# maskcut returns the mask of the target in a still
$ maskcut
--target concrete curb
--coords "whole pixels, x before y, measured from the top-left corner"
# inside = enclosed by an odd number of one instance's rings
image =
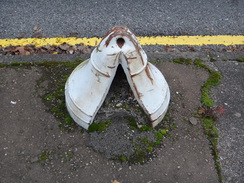
[[[231,60],[235,60],[240,58],[244,58],[244,52],[227,52],[223,53],[217,52],[149,52],[147,53],[149,61],[156,60],[171,61],[172,59],[183,58],[188,58],[193,60],[196,59],[200,58],[204,61],[210,61],[210,58],[215,60],[216,61]],[[61,62],[65,61],[70,62],[77,60],[79,57],[83,60],[90,58],[90,54],[74,54],[70,55],[66,54],[59,54],[55,55],[47,54],[40,54],[38,55],[16,55],[0,56],[0,63],[5,64],[17,63],[22,62],[32,62],[53,61]]]

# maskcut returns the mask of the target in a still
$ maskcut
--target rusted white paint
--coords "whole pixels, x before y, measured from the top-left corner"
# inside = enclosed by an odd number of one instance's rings
[[[72,73],[66,83],[65,90],[66,106],[72,118],[81,126],[87,130],[89,126],[93,121],[95,116],[105,99],[117,70],[118,65],[121,64],[123,68],[131,88],[138,102],[149,117],[154,128],[163,118],[168,108],[170,97],[170,93],[168,85],[162,73],[153,65],[147,61],[147,56],[143,50],[135,37],[127,27],[115,27],[107,33],[98,46],[93,51],[90,59],[80,64]]]

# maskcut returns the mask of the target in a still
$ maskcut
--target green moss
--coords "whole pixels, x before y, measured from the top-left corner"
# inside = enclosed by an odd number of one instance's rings
[[[151,131],[153,128],[151,126],[145,125],[140,125],[140,127],[137,123],[137,122],[133,117],[129,116],[124,116],[125,119],[129,121],[130,129],[133,130],[137,129],[141,132],[146,131]]]
[[[214,120],[212,118],[206,119],[208,118],[204,118],[203,120],[202,118],[203,124],[203,126],[207,137],[211,144],[212,154],[214,158],[217,172],[218,172],[218,176],[221,183],[222,181],[221,168],[219,163],[218,161],[219,157],[217,148],[218,142],[218,137],[219,137],[217,128],[215,127]]]
[[[65,154],[65,158],[69,161],[73,158],[74,154],[73,152],[69,151],[64,153]]]
[[[139,131],[143,132],[144,131],[151,131],[153,128],[149,126],[145,125],[142,125],[139,129]]]
[[[244,62],[244,58],[240,58],[236,60],[239,62]]]
[[[219,183],[220,181],[222,183],[223,181],[222,175],[221,172],[221,167],[218,156],[218,153],[216,153],[216,157],[215,160],[216,158],[215,164],[219,179]]]
[[[129,105],[125,105],[125,108],[128,112],[130,110],[130,106]]]
[[[153,64],[157,64],[157,60],[151,60],[150,62]]]
[[[210,98],[208,93],[211,87],[216,86],[218,84],[219,84],[221,78],[221,74],[216,71],[212,71],[211,69],[210,74],[210,76],[209,77],[202,87],[201,92],[202,90],[202,93],[201,102],[205,105],[209,107],[211,107],[215,104],[214,103]]]
[[[0,68],[3,68],[8,66],[8,64],[0,63]]]
[[[204,124],[204,128],[206,133],[209,137],[210,139],[214,138],[218,138],[218,133],[217,129],[214,125],[214,120],[212,119],[203,119]]]
[[[215,62],[217,60],[213,58],[212,54],[209,54],[210,60],[210,62]]]
[[[76,60],[76,62],[81,62],[79,63],[83,62],[83,60],[79,55]]]
[[[164,122],[168,122],[171,121],[170,114],[169,116],[170,107],[169,107],[162,121],[164,124]]]
[[[174,64],[175,63],[184,64],[184,62],[179,59],[173,59]]]
[[[160,129],[160,133],[164,136],[168,135],[167,134],[167,130],[166,129],[162,129],[161,131]]]
[[[164,137],[167,135],[167,130],[165,129],[161,129],[163,130],[155,131],[155,135],[156,141],[154,145],[153,143],[154,147],[156,145],[160,145],[163,138]]]
[[[207,92],[202,92],[201,101],[202,104],[206,106],[211,107],[214,105],[214,101],[213,103],[212,98],[211,100]]]
[[[203,65],[203,60],[199,59],[195,59],[194,61],[194,65],[200,68],[202,68],[208,70],[210,69],[204,64]]]
[[[153,151],[153,147],[152,146],[148,146],[147,151],[150,153],[154,152]]]
[[[48,93],[45,97],[46,100],[52,100],[53,99],[53,95],[49,94]]]
[[[185,117],[182,118],[183,121],[187,121],[187,118]]]
[[[213,115],[208,118],[202,118],[204,130],[207,137],[211,144],[212,153],[214,158],[215,163],[217,172],[218,172],[219,181],[222,182],[222,178],[220,165],[218,161],[218,153],[217,148],[218,142],[217,137],[218,139],[218,132],[216,127],[215,127]],[[209,77],[202,87],[201,91],[202,93],[201,101],[203,105],[203,106],[212,107],[214,104],[214,102],[210,99],[209,94],[211,87],[218,85],[221,79],[221,74],[216,71],[214,71],[210,69],[206,66],[202,65],[202,62],[198,60],[197,61],[195,60],[194,64],[199,67],[203,68],[209,71],[210,74]],[[215,61],[212,57],[210,54],[210,61]]]
[[[135,153],[130,157],[129,162],[134,163],[143,163],[145,160],[147,156],[147,152],[145,152],[145,150],[140,149],[136,149]]]
[[[111,120],[107,120],[106,122],[93,123],[89,126],[88,131],[91,132],[96,132],[94,131],[100,132],[105,130],[107,126],[108,127],[111,123]]]
[[[73,121],[71,117],[70,116],[66,116],[65,120],[64,120],[67,125],[72,125]]]
[[[118,161],[125,162],[129,160],[124,156],[122,156],[118,158],[120,160]]]
[[[46,151],[44,151],[38,158],[38,162],[41,162],[46,160],[50,158],[48,157],[52,154],[50,152]]]
[[[216,71],[212,71],[211,70],[210,75],[206,83],[204,84],[209,86],[210,86],[210,87],[218,85],[221,79],[221,74]]]
[[[164,62],[164,60],[160,60],[159,59],[155,60],[151,60],[150,62],[155,65],[156,64]]]
[[[133,129],[138,128],[136,120],[132,117],[130,116],[124,116],[124,120],[125,119],[129,121],[129,124],[132,130]]]
[[[182,58],[178,58],[180,59],[173,59],[173,61],[174,63],[185,64],[187,65],[192,64],[192,60],[190,59]]]

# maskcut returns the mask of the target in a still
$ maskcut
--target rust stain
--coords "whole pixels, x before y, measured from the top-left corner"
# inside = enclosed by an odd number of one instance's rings
[[[115,68],[115,66],[106,66],[111,69]]]
[[[132,80],[133,85],[135,89],[137,95],[140,100],[143,95],[140,93],[135,85],[134,81]]]
[[[101,73],[105,76],[108,77],[110,77],[109,73],[106,72],[106,75],[105,73]]]
[[[100,77],[98,73],[95,74],[95,75],[97,78],[97,82],[101,83],[100,82]]]
[[[107,54],[107,56],[115,56],[117,54],[115,53],[113,54]]]
[[[102,42],[107,36],[113,32],[118,34],[119,35],[122,33],[127,33],[128,32],[128,28],[124,26],[117,26],[119,27],[115,27],[109,31],[107,33],[103,38],[101,41]],[[110,42],[112,38],[107,42],[107,40],[105,44],[107,47]]]
[[[154,84],[153,78],[152,78],[149,70],[148,63],[145,69],[146,73],[152,84]]]
[[[127,32],[115,32],[109,36],[105,43],[106,47],[107,47],[112,39],[117,36],[120,36],[124,37],[122,36],[126,37],[130,37],[131,34]]]
[[[108,38],[105,43],[106,48],[107,47],[112,39],[117,36],[126,37],[132,42],[136,49],[139,53],[141,60],[143,66],[145,64],[141,54],[140,51],[141,49],[142,51],[142,49],[139,44],[137,40],[137,39],[132,37],[132,33],[128,32],[128,28],[124,26],[119,26],[121,27],[115,27],[111,30],[104,36],[102,40],[103,40],[110,34],[111,34]],[[128,63],[128,60],[127,61]]]
[[[137,59],[137,57],[131,57],[126,59],[129,59],[127,60],[132,59]]]

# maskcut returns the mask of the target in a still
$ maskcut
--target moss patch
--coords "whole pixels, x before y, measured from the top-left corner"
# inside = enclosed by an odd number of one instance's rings
[[[185,64],[187,65],[192,64],[192,60],[190,59],[182,58],[178,58],[180,59],[173,59],[173,61],[174,63]]]
[[[194,65],[200,68],[202,68],[208,70],[210,69],[203,63],[203,60],[199,59],[195,59],[193,63]]]
[[[132,117],[130,116],[127,116],[123,117],[127,120],[128,120],[130,127],[131,130],[135,130],[139,132],[140,133],[150,133],[154,134],[154,139],[150,139],[150,141],[147,137],[139,138],[135,141],[132,142],[134,146],[135,150],[134,154],[131,157],[127,158],[122,158],[125,156],[117,157],[121,162],[121,159],[123,160],[122,162],[127,161],[125,162],[134,163],[143,163],[147,160],[146,159],[150,158],[153,152],[155,147],[160,146],[162,142],[162,139],[168,135],[168,132],[170,128],[169,126],[163,129],[159,127],[159,129],[154,129],[151,127],[147,125],[138,125],[137,121]],[[168,113],[166,119],[172,121]],[[163,124],[164,124],[164,122],[160,122]]]
[[[212,114],[212,116],[208,116],[208,118],[202,117],[203,125],[205,132],[206,135],[211,144],[212,152],[215,163],[215,164],[219,179],[220,182],[222,182],[221,168],[219,162],[218,163],[219,157],[217,149],[218,142],[217,140],[218,136],[218,132],[214,122],[216,120]],[[196,62],[198,66],[199,67],[203,68],[209,71],[210,74],[209,77],[202,87],[201,91],[202,93],[201,101],[203,106],[203,108],[208,108],[213,107],[214,103],[212,99],[209,96],[209,94],[211,87],[218,85],[221,79],[221,74],[216,71],[214,71],[210,69],[205,65],[198,61],[196,61]]]
[[[44,151],[38,158],[38,162],[42,162],[47,160],[48,158],[49,160],[49,156],[52,154],[48,151]]]
[[[215,86],[220,83],[221,78],[221,74],[216,71],[209,70],[210,74],[210,75],[208,79],[204,84],[201,89],[202,93],[201,101],[203,104],[204,105],[209,106],[207,107],[212,107],[214,104],[214,102],[210,99],[209,94],[209,90],[210,92],[211,87]]]
[[[244,62],[244,58],[240,58],[236,60],[239,62]]]
[[[89,126],[88,131],[91,132],[96,132],[94,131],[100,132],[105,130],[107,126],[108,127],[111,123],[111,120],[107,120],[106,122],[93,123]]]

